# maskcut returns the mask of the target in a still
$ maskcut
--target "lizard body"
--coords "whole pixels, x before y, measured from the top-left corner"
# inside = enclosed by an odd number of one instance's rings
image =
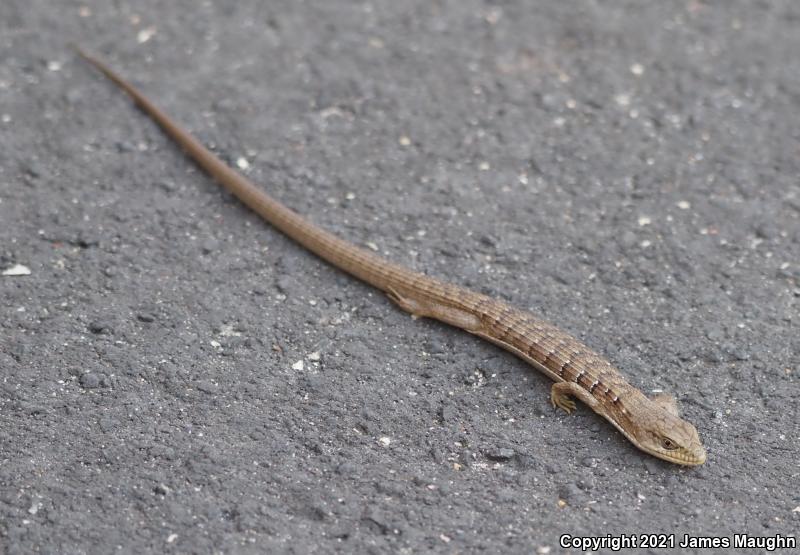
[[[572,397],[577,398],[610,422],[637,447],[654,456],[682,465],[699,465],[705,462],[706,454],[694,426],[679,417],[675,399],[664,394],[649,398],[629,383],[610,362],[567,333],[527,312],[494,298],[413,271],[356,246],[318,227],[264,192],[223,162],[157,107],[140,92],[101,61],[79,50],[79,54],[122,89],[203,169],[262,218],[306,248],[338,268],[383,291],[402,309],[416,316],[436,319],[488,340],[520,357],[555,381],[550,396],[552,404],[570,413],[576,407]]]

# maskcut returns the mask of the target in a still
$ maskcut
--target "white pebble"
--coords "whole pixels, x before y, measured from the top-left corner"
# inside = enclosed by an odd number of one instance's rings
[[[378,439],[379,443],[384,446],[389,446],[391,442],[391,440],[390,438],[386,436],[383,436]]]
[[[26,276],[31,274],[31,269],[21,264],[17,264],[3,271],[2,274],[4,276]]]
[[[638,218],[638,222],[639,226],[644,226],[649,225],[653,222],[649,216],[641,216]]]
[[[296,371],[302,371],[304,368],[304,363],[302,359],[292,364],[292,369]]]
[[[242,334],[236,330],[233,325],[229,324],[224,324],[220,326],[220,335],[226,337],[238,337]]]
[[[137,35],[137,41],[140,45],[148,41],[155,35],[156,31],[155,27],[149,27],[141,30]]]
[[[628,106],[630,103],[631,99],[629,95],[625,94],[619,94],[614,97],[615,102],[620,106]]]

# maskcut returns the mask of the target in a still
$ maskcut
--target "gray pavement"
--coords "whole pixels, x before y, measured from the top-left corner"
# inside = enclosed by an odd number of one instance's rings
[[[653,533],[700,536],[796,534],[800,520],[798,388],[800,340],[800,5],[789,0],[769,2],[427,1],[56,2],[3,0],[0,11],[0,270],[30,274],[0,278],[0,553],[561,553],[560,538]],[[710,455],[704,467],[686,469],[646,456],[585,406],[569,417],[548,404],[549,381],[512,356],[462,332],[431,321],[414,321],[378,293],[316,259],[261,222],[196,169],[143,114],[66,46],[73,41],[104,57],[215,151],[287,204],[340,235],[417,269],[491,293],[540,314],[608,356],[642,391],[673,391],[686,418],[696,424]]]

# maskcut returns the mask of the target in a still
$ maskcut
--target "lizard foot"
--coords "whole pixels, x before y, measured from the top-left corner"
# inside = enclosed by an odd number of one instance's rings
[[[567,392],[562,391],[563,388],[556,387],[562,384],[554,384],[551,390],[550,400],[554,408],[559,408],[563,410],[568,414],[570,414],[576,409],[576,405]]]

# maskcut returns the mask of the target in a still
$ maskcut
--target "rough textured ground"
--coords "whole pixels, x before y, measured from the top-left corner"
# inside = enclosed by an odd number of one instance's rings
[[[22,263],[31,275],[0,278],[0,550],[8,553],[215,552],[560,552],[559,536],[655,532],[724,535],[796,533],[800,519],[798,409],[800,361],[800,125],[800,8],[791,0],[764,2],[439,1],[105,2],[2,0],[0,15],[0,270]],[[548,380],[497,348],[435,322],[413,321],[379,294],[316,259],[262,223],[200,173],[128,100],[66,48],[73,40],[102,55],[214,149],[292,207],[359,244],[371,244],[395,260],[500,296],[547,317],[611,358],[638,387],[674,391],[709,449],[707,465],[688,470],[647,457],[587,408],[570,417],[550,409]]]

